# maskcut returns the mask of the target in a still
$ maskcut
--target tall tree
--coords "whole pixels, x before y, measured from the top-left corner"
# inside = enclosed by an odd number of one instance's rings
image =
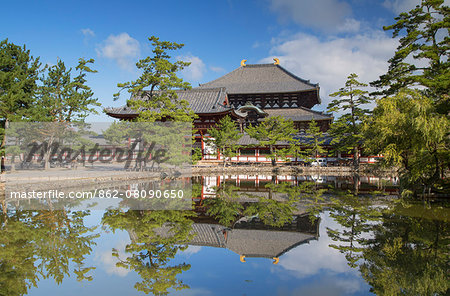
[[[279,116],[269,117],[265,119],[260,124],[255,126],[251,125],[244,130],[249,134],[249,136],[257,140],[258,142],[258,146],[269,147],[270,151],[269,157],[272,162],[273,167],[276,165],[276,161],[280,155],[281,150],[280,152],[276,147],[277,142],[287,142],[285,143],[294,142],[292,137],[296,132],[293,122],[284,118]]]
[[[368,85],[357,81],[358,75],[353,73],[348,76],[348,77],[344,87],[339,89],[340,90],[329,95],[332,97],[339,97],[339,99],[334,99],[328,106],[328,110],[331,112],[342,112],[342,115],[331,126],[329,132],[334,138],[333,142],[337,144],[338,149],[346,151],[353,150],[354,158],[353,158],[355,168],[359,166],[359,155],[362,142],[363,133],[362,132],[362,123],[365,118],[369,114],[369,110],[362,107],[370,102],[367,91],[361,89]]]
[[[160,41],[158,37],[152,36],[149,39],[153,47],[152,51],[153,55],[140,60],[136,64],[137,68],[143,73],[137,80],[129,82],[121,83],[117,85],[120,89],[118,93],[114,94],[114,98],[118,99],[122,90],[126,90],[132,95],[132,99],[128,100],[127,104],[133,109],[137,110],[140,114],[136,120],[150,122],[170,118],[174,120],[185,121],[191,121],[195,114],[188,106],[188,102],[184,100],[179,100],[175,89],[191,89],[190,84],[177,76],[177,73],[190,65],[190,63],[181,61],[171,61],[170,51],[181,49],[185,44],[166,41]]]
[[[450,146],[448,135],[450,124],[448,117],[434,112],[433,100],[425,96],[418,90],[405,90],[394,96],[379,99],[370,122],[366,127],[366,146],[374,153],[380,153],[384,155],[383,163],[388,166],[395,166],[399,168],[403,187],[408,189],[405,193],[412,189],[416,193],[432,187],[437,188],[444,174],[450,163],[450,159],[448,151]]]
[[[226,166],[226,161],[237,154],[236,152],[239,147],[237,143],[242,136],[242,135],[237,128],[236,123],[228,115],[220,120],[218,126],[213,128],[208,131],[213,140],[211,142],[213,143],[223,156],[223,165]]]
[[[44,163],[45,169],[49,168],[49,160],[51,147],[58,137],[62,137],[67,134],[69,123],[72,122],[82,123],[90,113],[97,113],[94,106],[100,106],[100,104],[94,96],[92,89],[86,83],[86,77],[88,73],[97,73],[87,65],[95,62],[93,59],[87,60],[80,58],[77,66],[74,70],[78,71],[78,76],[72,77],[72,68],[67,68],[62,60],[58,60],[57,64],[50,67],[45,75],[41,78],[42,84],[39,89],[38,98],[34,105],[32,117],[35,121],[46,122],[46,128],[38,128],[35,135],[38,142],[46,141],[48,145],[45,150]]]
[[[450,86],[449,29],[450,19],[450,8],[444,4],[444,0],[422,0],[420,4],[408,12],[401,13],[396,19],[396,23],[392,25],[384,27],[384,30],[393,31],[393,38],[401,36],[399,45],[394,55],[389,61],[389,67],[387,73],[383,75],[371,85],[385,88],[377,94],[391,95],[399,91],[403,87],[420,86],[426,89],[426,94],[434,100],[439,107],[440,113],[447,113],[449,109],[449,103],[448,90]]]
[[[97,113],[94,106],[100,106],[92,90],[86,83],[86,77],[88,73],[96,73],[97,71],[90,68],[88,64],[94,63],[93,59],[86,60],[81,57],[77,66],[74,70],[78,71],[78,75],[72,78],[72,69],[66,67],[64,62],[59,60],[56,65],[52,66],[48,69],[47,75],[43,77],[36,109],[37,110],[36,119],[40,121],[61,122],[83,122],[86,117],[91,113]]]
[[[32,56],[25,46],[21,47],[11,43],[7,39],[0,42],[0,133],[1,139],[0,154],[4,155],[5,139],[5,126],[11,121],[18,121],[26,119],[30,116],[29,112],[32,107],[37,88],[36,82],[38,78],[40,66],[39,59]]]

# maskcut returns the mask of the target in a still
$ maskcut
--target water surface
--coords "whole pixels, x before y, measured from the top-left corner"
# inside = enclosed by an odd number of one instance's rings
[[[448,202],[414,202],[392,198],[396,180],[366,178],[367,182],[342,177],[244,176],[205,176],[194,178],[195,211],[73,211],[13,211],[1,216],[0,241],[0,295],[157,295],[397,295],[445,295],[448,290],[447,257],[449,251]],[[357,187],[359,196],[346,191]],[[329,190],[330,185],[340,191]]]

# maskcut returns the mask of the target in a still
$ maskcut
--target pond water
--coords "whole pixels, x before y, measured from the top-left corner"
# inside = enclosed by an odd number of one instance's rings
[[[0,295],[167,295],[434,295],[445,295],[449,291],[448,262],[450,230],[448,222],[450,210],[448,202],[417,202],[402,200],[394,196],[396,189],[396,178],[313,176],[199,176],[193,178],[193,193],[196,210],[190,211],[16,211],[0,215]]]

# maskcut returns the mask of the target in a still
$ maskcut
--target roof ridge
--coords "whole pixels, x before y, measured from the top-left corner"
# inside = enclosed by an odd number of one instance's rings
[[[217,78],[217,79],[207,82],[203,84],[199,84],[199,87],[201,87],[218,81],[221,80],[235,72],[241,69],[245,69],[247,67],[253,68],[262,67],[277,67],[287,74],[293,78],[301,81],[302,82],[315,87],[317,88],[319,87],[319,83],[312,83],[308,80],[302,78],[294,74],[283,67],[281,65],[272,63],[267,63],[263,64],[246,64],[245,66],[241,66],[226,74]]]
[[[214,87],[206,88],[194,87],[196,88],[192,88],[188,90],[185,91],[199,91],[197,92],[204,91],[221,91],[219,92],[225,91],[226,88],[224,87]]]
[[[318,111],[307,108],[303,106],[300,106],[298,107],[307,111],[309,111],[315,113],[319,115],[332,115],[332,113],[325,113],[322,111]]]
[[[198,92],[215,91],[222,91],[226,88],[224,87],[217,87],[203,88],[195,87],[197,88],[185,89],[172,89],[173,91],[178,92],[188,92],[193,91]],[[150,90],[144,90],[141,92],[146,93],[150,92]],[[161,92],[161,90],[153,90],[153,92]]]
[[[318,87],[319,85],[319,83],[315,83],[315,84],[310,82],[310,80],[307,80],[300,77],[294,74],[286,69],[280,65],[273,65],[276,66],[286,73],[287,74],[294,78],[299,80],[312,86]]]
[[[246,64],[245,67],[262,67],[277,66],[273,63],[267,63],[263,64]]]
[[[218,100],[219,102],[220,96],[221,98],[222,90],[225,88],[220,88],[219,93],[217,95],[216,100],[212,107],[213,108],[215,108],[216,105],[219,105]]]

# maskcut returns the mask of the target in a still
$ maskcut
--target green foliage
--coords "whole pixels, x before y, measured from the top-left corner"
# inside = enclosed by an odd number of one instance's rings
[[[84,267],[85,258],[92,252],[92,246],[95,245],[94,240],[98,235],[92,233],[95,228],[89,228],[84,225],[84,218],[89,212],[74,212],[42,210],[38,212],[28,211],[17,211],[0,215],[0,295],[22,295],[27,294],[29,288],[37,286],[38,281],[42,278],[53,278],[59,285],[65,277],[70,275],[69,266],[75,265],[73,273],[77,275],[77,280],[93,280],[87,273],[94,267]]]
[[[216,198],[207,199],[204,203],[207,209],[206,213],[211,216],[217,219],[220,224],[231,227],[237,220],[243,216],[243,211],[244,207],[239,201],[240,196],[238,192],[239,187],[233,186],[222,186],[216,189]]]
[[[358,262],[362,257],[362,253],[364,242],[366,238],[366,233],[370,231],[372,223],[379,220],[381,213],[372,206],[372,200],[368,198],[361,198],[355,195],[349,194],[345,194],[335,198],[332,202],[332,206],[330,211],[330,215],[339,225],[341,229],[335,229],[327,228],[327,234],[332,240],[341,243],[339,244],[330,244],[330,247],[338,250],[345,255],[349,265],[354,268],[358,266]]]
[[[328,106],[328,111],[333,112],[342,112],[342,114],[331,126],[329,132],[334,138],[333,142],[336,146],[338,150],[345,151],[352,149],[354,154],[354,165],[356,168],[359,164],[359,150],[363,140],[362,125],[363,122],[370,112],[362,107],[370,102],[370,98],[367,96],[368,92],[361,89],[368,85],[357,81],[358,75],[353,73],[348,76],[348,77],[344,87],[334,93],[330,94],[331,97],[339,97],[339,99],[334,99]]]
[[[438,108],[440,113],[447,113],[449,108],[448,95],[448,90],[450,86],[449,32],[450,16],[450,10],[448,6],[444,5],[444,0],[422,0],[420,4],[410,11],[401,14],[395,18],[396,22],[395,24],[385,27],[384,30],[393,30],[393,38],[401,36],[400,43],[394,55],[389,61],[389,67],[387,73],[381,76],[380,79],[372,83],[376,87],[386,87],[380,94],[391,95],[396,93],[405,87],[420,86],[426,88],[426,94],[433,99],[433,101],[441,106]]]
[[[308,129],[306,131],[306,137],[308,140],[308,147],[305,151],[308,156],[316,158],[319,155],[327,151],[326,150],[323,146],[325,140],[319,126],[318,126],[316,120],[315,122],[314,117],[310,122]]]
[[[382,223],[372,226],[374,240],[368,242],[363,250],[363,254],[365,261],[360,268],[362,276],[373,288],[374,293],[380,295],[447,295],[450,288],[448,277],[448,237],[449,231],[447,221],[429,220],[418,217],[406,217],[395,213],[384,215]]]
[[[224,166],[226,165],[226,161],[230,158],[237,155],[237,151],[240,146],[236,144],[242,136],[242,135],[237,128],[235,122],[228,116],[226,116],[220,120],[218,126],[213,128],[208,131],[212,138],[211,143],[213,143],[223,156]]]
[[[156,122],[136,122],[122,121],[112,123],[104,132],[105,138],[108,142],[121,148],[127,150],[130,139],[134,139],[132,145],[136,145],[136,149],[140,149],[139,156],[140,162],[135,163],[142,169],[146,167],[148,162],[152,163],[152,168],[155,164],[158,165],[167,164],[179,166],[184,165],[189,165],[192,163],[191,148],[191,143],[192,123],[180,121]],[[149,152],[155,154],[158,149],[164,152],[163,156],[148,159]]]
[[[36,83],[39,73],[40,65],[39,58],[33,58],[25,46],[21,47],[11,43],[10,44],[7,39],[0,42],[0,135],[1,139],[0,154],[4,153],[5,140],[4,136],[5,134],[4,130],[7,122],[27,120],[30,117],[29,110],[33,104],[37,87]]]
[[[265,225],[273,227],[280,227],[292,221],[295,212],[298,208],[298,203],[302,203],[313,219],[321,207],[321,203],[323,199],[321,190],[316,190],[312,183],[304,182],[296,186],[292,186],[286,183],[274,184],[266,184],[267,194],[258,194],[240,193],[238,187],[226,185],[224,184],[216,189],[216,198],[207,199],[204,203],[206,208],[206,213],[218,220],[220,224],[230,227],[234,227],[235,223],[244,218],[257,218]],[[247,199],[252,198],[252,201],[243,203],[242,199]]]
[[[192,162],[193,164],[197,164],[202,158],[202,149],[198,147],[192,149]]]
[[[147,294],[151,293],[154,295],[168,295],[169,289],[180,290],[185,289],[190,287],[177,278],[179,274],[190,269],[190,264],[183,263],[171,266],[169,264],[179,250],[186,250],[188,242],[192,239],[191,228],[193,221],[188,218],[194,215],[190,212],[180,211],[131,211],[123,212],[115,210],[106,212],[103,218],[103,224],[109,226],[113,231],[120,230],[125,230],[129,232],[132,241],[126,248],[126,253],[130,255],[125,258],[120,258],[117,250],[112,250],[113,255],[119,259],[117,266],[133,270],[141,277],[142,281],[135,284],[136,289]]]
[[[158,37],[152,36],[149,39],[153,47],[152,51],[153,55],[139,61],[135,66],[143,73],[137,80],[118,84],[120,91],[114,95],[114,99],[118,99],[121,91],[126,89],[132,96],[132,99],[128,100],[127,105],[133,109],[139,111],[138,121],[142,121],[151,122],[170,118],[177,121],[191,121],[195,116],[194,112],[188,107],[188,102],[184,100],[179,100],[177,95],[175,89],[191,89],[190,84],[177,77],[177,73],[189,65],[191,63],[180,61],[172,62],[168,51],[181,49],[184,45],[178,43],[166,41],[160,41]]]
[[[276,116],[274,117],[269,117],[264,119],[259,125],[255,126],[249,125],[245,130],[250,136],[258,141],[258,146],[266,147],[268,146],[270,150],[270,155],[267,156],[272,160],[272,165],[275,166],[277,158],[284,152],[276,150],[278,149],[274,145],[278,142],[286,142],[287,145],[291,145],[294,141],[292,137],[296,132],[293,122],[284,118],[280,116]]]
[[[450,287],[448,279],[448,237],[449,233],[448,222],[448,208],[440,209],[437,214],[429,210],[424,211],[423,205],[403,207],[401,203],[389,203],[382,207],[378,207],[373,204],[373,200],[366,198],[362,199],[350,195],[334,200],[331,209],[330,215],[340,226],[336,229],[327,229],[327,233],[335,243],[329,246],[337,249],[345,255],[349,265],[358,269],[363,277],[371,287],[371,291],[377,295],[447,295]]]
[[[40,87],[39,96],[34,111],[34,120],[39,121],[66,122],[83,122],[86,117],[91,113],[97,113],[94,106],[100,106],[91,89],[86,83],[86,79],[87,73],[96,73],[97,71],[90,69],[88,64],[95,63],[93,59],[87,60],[80,58],[76,68],[78,75],[72,78],[72,68],[67,69],[64,63],[60,59],[56,64],[48,69],[47,75],[42,78],[42,86]]]
[[[394,96],[383,98],[378,101],[370,123],[366,128],[366,146],[375,153],[380,153],[384,155],[384,165],[400,167],[403,179],[406,183],[418,189],[424,186],[435,185],[444,174],[449,165],[449,142],[448,133],[450,126],[448,117],[437,113],[432,99],[423,95],[420,91],[410,90],[405,90]]]

